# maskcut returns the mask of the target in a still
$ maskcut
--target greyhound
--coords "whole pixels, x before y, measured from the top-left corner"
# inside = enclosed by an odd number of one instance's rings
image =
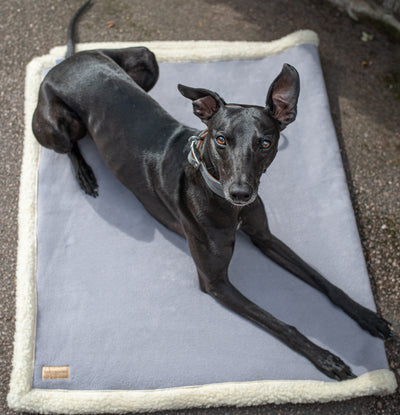
[[[332,379],[343,380],[355,377],[350,368],[340,358],[310,341],[295,328],[280,321],[245,297],[230,283],[227,270],[233,253],[237,229],[243,231],[264,254],[305,282],[323,293],[336,305],[340,307],[363,328],[375,336],[385,339],[393,336],[389,323],[374,312],[360,305],[322,276],[271,233],[263,203],[258,194],[259,179],[275,158],[281,131],[296,118],[300,86],[299,75],[293,66],[286,64],[268,89],[265,106],[229,104],[214,91],[178,85],[179,92],[192,102],[194,115],[200,118],[208,129],[202,132],[184,125],[173,118],[146,92],[155,82],[158,76],[157,64],[152,53],[145,48],[124,50],[96,50],[72,54],[48,73],[40,88],[38,104],[33,117],[32,126],[35,136],[41,144],[58,152],[68,154],[72,161],[81,187],[88,195],[97,196],[97,184],[93,172],[84,160],[77,143],[86,133],[93,139],[100,154],[111,171],[141,202],[148,212],[169,229],[186,238],[197,270],[200,289],[230,309],[258,325],[307,358],[321,371]]]

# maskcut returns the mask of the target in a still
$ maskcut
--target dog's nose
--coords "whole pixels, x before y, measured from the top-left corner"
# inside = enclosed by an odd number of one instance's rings
[[[247,202],[251,197],[252,191],[251,187],[247,184],[241,184],[243,185],[235,184],[235,183],[230,186],[229,192],[230,190],[230,195],[233,201],[236,202]]]

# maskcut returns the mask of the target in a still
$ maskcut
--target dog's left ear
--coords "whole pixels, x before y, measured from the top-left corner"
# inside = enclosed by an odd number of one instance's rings
[[[178,84],[178,89],[183,96],[187,98],[192,100],[193,109],[193,113],[201,119],[206,124],[219,109],[221,107],[225,105],[225,101],[215,92],[205,89],[198,88],[194,88]]]
[[[266,104],[270,111],[272,116],[278,121],[282,130],[290,123],[295,120],[297,113],[297,105],[300,89],[300,82],[297,70],[292,66],[288,64],[284,64],[280,74],[277,77],[272,83],[268,92]]]

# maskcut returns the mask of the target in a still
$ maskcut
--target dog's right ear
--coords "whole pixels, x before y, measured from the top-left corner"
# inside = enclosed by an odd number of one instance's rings
[[[225,105],[225,101],[215,92],[205,89],[197,88],[193,88],[179,84],[178,85],[178,89],[183,96],[187,98],[192,100],[193,109],[193,113],[201,119],[206,124],[219,109],[220,108]]]

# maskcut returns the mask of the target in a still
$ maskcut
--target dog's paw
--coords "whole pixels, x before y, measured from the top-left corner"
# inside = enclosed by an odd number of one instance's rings
[[[352,379],[356,377],[352,372],[349,366],[347,365],[338,357],[326,350],[322,349],[318,351],[318,355],[314,357],[313,362],[318,369],[329,377],[335,379],[339,381],[345,380]]]
[[[77,179],[80,186],[84,191],[87,194],[93,197],[98,197],[98,186],[96,178],[90,166],[85,163],[80,163],[79,167],[77,171]]]
[[[368,309],[364,309],[359,314],[357,320],[360,326],[374,336],[383,339],[387,339],[395,337],[391,327],[391,324],[376,313]]]

